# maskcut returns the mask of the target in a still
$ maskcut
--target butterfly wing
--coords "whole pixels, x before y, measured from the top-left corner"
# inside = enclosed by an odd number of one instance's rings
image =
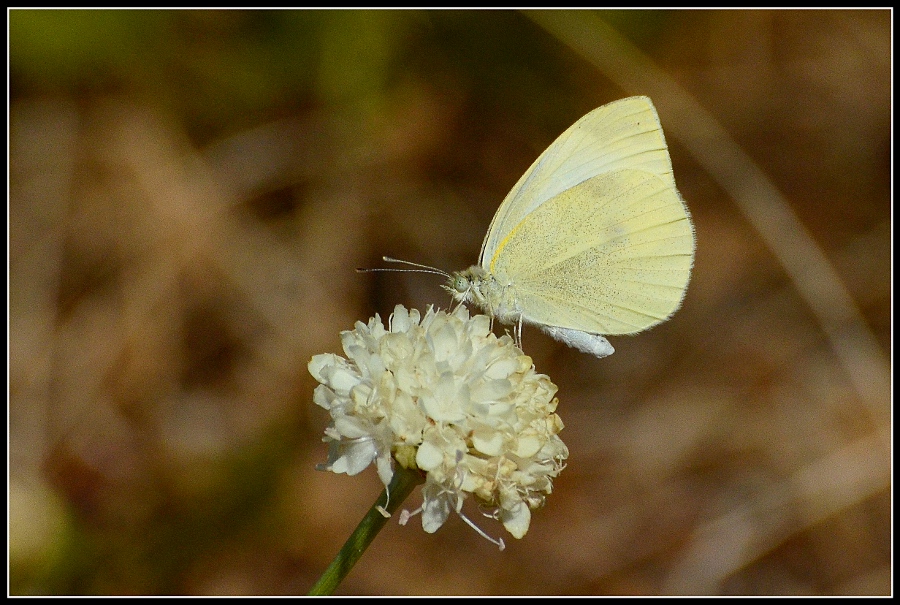
[[[481,266],[488,270],[501,242],[528,214],[556,195],[594,176],[626,168],[643,170],[658,176],[674,190],[675,186],[671,163],[657,113],[649,98],[641,96],[623,99],[600,107],[585,115],[557,138],[537,159],[518,181],[503,201],[495,215],[483,243],[480,260]]]
[[[593,334],[627,334],[639,332],[668,318],[680,305],[688,282],[693,261],[694,245],[693,229],[687,209],[670,178],[643,170],[617,169],[587,179],[558,193],[526,214],[497,245],[488,270],[503,284],[511,284],[515,301],[525,321]]]

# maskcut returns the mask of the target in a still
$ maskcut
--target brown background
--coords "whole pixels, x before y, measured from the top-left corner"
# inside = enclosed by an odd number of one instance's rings
[[[454,516],[434,535],[390,522],[337,594],[405,595],[592,594],[889,594],[891,573],[890,372],[891,283],[890,224],[891,14],[887,11],[731,11],[515,13],[502,11],[266,12],[232,11],[14,11],[10,12],[10,590],[17,594],[304,594],[381,491],[374,469],[352,478],[313,470],[327,456],[321,438],[328,416],[312,404],[311,354],[339,351],[339,331],[399,303],[419,308],[450,303],[433,275],[357,274],[354,268],[381,266],[385,254],[455,271],[475,262],[488,223],[507,190],[554,137],[593,107],[636,93],[653,97],[669,142],[677,183],[693,215],[699,248],[684,306],[669,322],[638,336],[613,338],[615,356],[594,360],[526,328],[525,349],[556,384],[571,457],[526,537],[500,552]],[[498,523],[480,522],[491,535],[503,535]]]

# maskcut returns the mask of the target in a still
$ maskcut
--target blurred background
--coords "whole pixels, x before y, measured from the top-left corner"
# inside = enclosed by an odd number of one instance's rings
[[[382,254],[456,271],[474,264],[491,217],[514,182],[557,135],[592,108],[626,96],[646,93],[656,103],[670,148],[676,180],[694,219],[699,247],[684,306],[668,322],[638,336],[611,338],[617,354],[599,361],[525,328],[524,348],[557,385],[570,459],[526,537],[518,542],[487,518],[479,525],[508,544],[502,553],[454,516],[434,535],[391,521],[338,590],[339,595],[422,595],[889,594],[891,590],[890,339],[891,319],[891,15],[889,11],[644,11],[523,13],[500,11],[8,11],[10,48],[9,517],[10,592],[14,594],[304,595],[382,490],[373,468],[355,477],[319,472],[327,414],[312,403],[311,355],[340,351],[339,332],[401,304],[422,309],[450,304],[435,275],[356,273],[355,267],[383,267]],[[405,508],[420,506],[418,489]]]

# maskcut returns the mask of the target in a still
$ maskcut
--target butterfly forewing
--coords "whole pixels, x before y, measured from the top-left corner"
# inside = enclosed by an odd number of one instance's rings
[[[563,191],[528,213],[499,243],[488,268],[501,282],[513,284],[516,301],[526,321],[599,334],[625,334],[638,332],[668,318],[680,305],[691,271],[694,247],[693,231],[687,210],[676,189],[663,177],[643,170],[621,169],[591,178]]]
[[[538,158],[519,180],[503,201],[490,226],[482,247],[481,264],[485,269],[502,241],[526,216],[552,197],[592,177],[622,169],[640,169],[659,176],[669,187],[675,188],[670,158],[657,114],[650,99],[646,97],[631,97],[602,106],[584,116],[558,137]]]

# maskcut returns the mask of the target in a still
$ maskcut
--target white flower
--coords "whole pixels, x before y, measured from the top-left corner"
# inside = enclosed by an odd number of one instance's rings
[[[393,475],[392,459],[426,474],[421,508],[401,514],[401,523],[421,512],[423,528],[430,533],[441,527],[452,510],[486,537],[461,511],[465,499],[472,494],[517,539],[527,534],[532,510],[541,507],[569,453],[558,435],[564,425],[555,413],[557,388],[547,376],[535,372],[531,358],[523,354],[508,335],[499,338],[491,332],[490,318],[481,314],[470,318],[464,306],[449,314],[429,308],[424,317],[398,304],[386,329],[378,315],[340,334],[346,358],[331,354],[315,355],[309,363],[309,372],[321,383],[314,392],[314,402],[331,412],[332,421],[323,438],[329,445],[328,460],[323,469],[354,476],[375,461],[380,479],[387,487]]]

